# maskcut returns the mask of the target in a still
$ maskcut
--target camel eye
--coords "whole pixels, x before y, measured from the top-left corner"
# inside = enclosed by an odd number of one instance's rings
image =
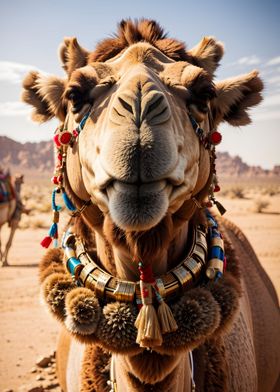
[[[72,87],[67,91],[65,95],[68,100],[72,103],[72,112],[75,114],[79,112],[87,101],[86,97],[84,96],[80,90],[76,87]]]

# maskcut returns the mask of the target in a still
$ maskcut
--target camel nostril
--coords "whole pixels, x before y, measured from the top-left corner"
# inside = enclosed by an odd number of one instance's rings
[[[125,109],[131,113],[132,114],[133,114],[133,110],[131,105],[129,104],[124,100],[120,97],[118,97],[119,102],[120,102],[124,109]]]
[[[146,112],[146,114],[148,114],[153,110],[157,108],[161,103],[163,101],[164,97],[163,95],[160,95],[155,101],[150,104]]]

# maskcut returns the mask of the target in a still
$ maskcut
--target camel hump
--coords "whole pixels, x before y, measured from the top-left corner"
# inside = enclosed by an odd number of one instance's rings
[[[241,276],[244,286],[244,293],[243,297],[248,296],[249,302],[249,306],[245,313],[250,316],[253,325],[252,332],[255,353],[258,378],[258,391],[267,391],[271,390],[271,386],[276,384],[279,373],[280,363],[279,355],[280,349],[280,338],[279,333],[280,327],[279,306],[278,297],[271,281],[259,261],[252,247],[244,234],[237,226],[225,219],[221,219],[220,227],[229,240],[235,250],[237,256],[240,261],[240,270]]]

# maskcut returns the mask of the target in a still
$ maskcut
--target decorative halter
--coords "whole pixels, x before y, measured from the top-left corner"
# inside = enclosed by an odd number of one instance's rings
[[[97,261],[88,254],[84,241],[69,230],[63,235],[62,246],[65,252],[66,266],[77,285],[89,288],[101,299],[106,302],[112,300],[126,302],[134,302],[138,305],[139,311],[135,324],[138,331],[136,342],[142,347],[160,346],[162,342],[162,334],[176,331],[178,327],[170,308],[165,301],[174,299],[181,292],[194,286],[201,277],[201,272],[206,270],[206,279],[213,280],[219,279],[222,275],[226,265],[223,240],[215,220],[207,210],[208,229],[200,225],[193,228],[192,239],[192,245],[189,253],[178,266],[162,276],[155,278],[150,264],[139,263],[138,267],[140,278],[138,282],[125,281],[114,277],[99,267]],[[89,199],[78,211],[65,192],[64,183],[65,178],[67,149],[73,146],[91,113],[92,107],[71,134],[66,127],[67,121],[56,130],[54,139],[57,155],[57,160],[54,175],[51,180],[57,187],[53,190],[52,197],[53,223],[49,231],[49,235],[42,240],[41,245],[47,248],[54,239],[54,246],[57,246],[59,214],[61,207],[56,204],[56,194],[61,194],[66,207],[75,216],[82,213],[91,202]],[[215,198],[213,193],[220,190],[217,179],[215,165],[215,147],[221,140],[221,134],[215,130],[211,132],[209,136],[205,136],[203,131],[193,117],[189,114],[190,120],[194,130],[203,146],[210,151],[211,167],[211,183],[207,202],[201,205],[193,196],[192,201],[200,208],[210,207],[214,203],[222,214],[226,211]]]

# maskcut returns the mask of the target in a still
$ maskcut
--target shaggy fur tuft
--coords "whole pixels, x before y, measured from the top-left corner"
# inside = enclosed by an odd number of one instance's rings
[[[30,72],[25,78],[23,82],[23,92],[21,98],[24,102],[32,106],[33,106],[32,119],[37,122],[41,123],[49,120],[55,116],[61,121],[64,121],[66,116],[66,106],[67,104],[63,98],[63,94],[65,89],[65,85],[66,81],[55,76],[47,76],[41,75],[37,72]]]
[[[220,61],[223,56],[224,52],[224,48],[222,43],[218,41],[213,37],[204,37],[200,43],[195,47],[188,51],[187,53],[189,57],[188,61],[193,64],[205,69],[210,75],[213,75],[215,71],[218,66]]]
[[[188,292],[177,302],[171,306],[172,311],[178,326],[177,331],[164,335],[163,345],[157,350],[161,353],[169,354],[175,354],[181,351],[186,351],[195,347],[204,342],[206,338],[212,335],[219,325],[220,321],[220,310],[211,294],[206,289],[198,288]]]
[[[135,306],[123,303],[116,302],[106,305],[103,309],[103,315],[96,334],[104,348],[117,353],[133,352],[134,351],[139,352],[139,348],[136,342],[137,331],[134,325],[137,315],[137,310]]]
[[[63,42],[59,48],[59,56],[62,63],[63,69],[70,75],[75,69],[83,67],[87,64],[88,52],[80,46],[76,38],[74,37],[66,37]]]
[[[213,120],[216,125],[222,121],[226,121],[233,126],[243,126],[249,124],[251,121],[248,113],[247,112],[250,108],[259,104],[262,99],[261,92],[263,89],[263,83],[259,77],[257,71],[253,71],[250,73],[216,83],[217,98],[212,101],[211,104],[213,111]]]
[[[61,321],[63,321],[65,317],[65,298],[67,293],[72,289],[76,287],[71,278],[71,277],[62,273],[53,273],[48,277],[44,280],[42,287],[43,296],[52,314]]]
[[[101,310],[98,300],[92,290],[85,288],[75,288],[68,293],[66,297],[65,303],[66,307],[66,316],[65,325],[69,331],[76,334],[87,335],[91,334],[95,332],[100,318]]]
[[[167,35],[159,24],[153,20],[141,19],[134,22],[130,19],[120,21],[118,31],[113,38],[109,38],[102,41],[98,44],[94,52],[89,55],[89,62],[93,61],[103,62],[115,56],[131,45],[138,42],[148,42],[160,50],[167,56],[177,61],[183,60],[187,60],[187,57],[184,43],[175,39],[167,38]]]
[[[43,257],[40,262],[39,267],[39,280],[41,284],[42,284],[45,279],[51,274],[58,272],[65,273],[66,271],[63,262],[63,253],[62,249],[56,248],[52,249],[49,249]]]
[[[241,288],[238,282],[228,273],[221,281],[211,285],[209,288],[214,298],[220,306],[221,317],[221,321],[219,326],[216,331],[217,335],[223,334],[229,330],[236,315],[239,308],[239,299],[241,296]]]

